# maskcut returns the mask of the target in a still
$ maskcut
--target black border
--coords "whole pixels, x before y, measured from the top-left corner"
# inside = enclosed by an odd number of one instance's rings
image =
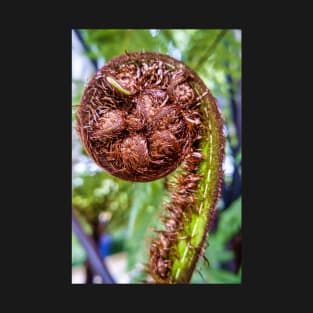
[[[31,218],[34,222],[31,227],[33,232],[26,241],[36,245],[26,253],[37,256],[28,264],[33,266],[27,280],[32,281],[33,274],[40,285],[55,285],[56,290],[71,291],[77,296],[80,291],[83,298],[88,295],[88,288],[92,294],[98,293],[99,297],[92,296],[96,302],[108,301],[107,292],[116,290],[116,296],[121,297],[122,289],[127,294],[133,291],[133,302],[141,301],[150,292],[154,299],[153,306],[167,307],[167,303],[176,302],[171,290],[177,290],[178,299],[193,303],[192,299],[198,298],[210,308],[210,300],[217,299],[219,303],[228,304],[231,308],[240,307],[239,301],[245,301],[240,296],[241,292],[253,293],[262,292],[256,288],[267,289],[276,275],[269,270],[280,263],[272,263],[275,249],[270,247],[271,239],[275,237],[275,228],[271,229],[266,223],[276,212],[264,194],[275,196],[270,191],[274,186],[262,168],[262,157],[271,162],[270,156],[265,154],[264,146],[270,142],[271,132],[276,126],[265,109],[270,97],[265,94],[265,79],[268,75],[260,60],[263,54],[268,55],[267,47],[261,47],[260,32],[243,25],[232,8],[222,8],[223,23],[217,21],[215,9],[210,15],[207,10],[197,8],[197,15],[192,17],[192,12],[188,15],[193,21],[187,18],[174,19],[169,13],[162,11],[157,18],[167,22],[156,22],[149,16],[144,14],[136,19],[130,16],[131,22],[110,16],[110,12],[94,12],[98,9],[93,7],[93,12],[87,22],[76,12],[76,21],[69,22],[63,11],[62,15],[64,24],[45,29],[44,42],[41,30],[34,34],[35,41],[40,47],[40,52],[27,61],[33,60],[39,68],[35,87],[33,80],[29,86],[36,89],[36,99],[30,105],[35,107],[36,115],[32,122],[37,139],[36,146],[29,142],[27,150],[35,161],[33,167],[37,169],[38,174],[34,179],[36,185],[30,184],[30,189],[22,199],[23,207],[35,214]],[[242,285],[202,285],[174,286],[117,285],[83,285],[77,286],[71,285],[70,270],[70,242],[69,237],[71,226],[71,129],[69,121],[71,114],[70,106],[71,100],[71,31],[74,28],[237,28],[242,29],[242,48],[243,52],[242,69],[243,132],[242,136],[243,184],[243,267]],[[35,194],[35,200],[40,205],[36,211],[32,206],[32,202],[27,200],[30,194]],[[127,12],[125,5],[122,11]],[[185,299],[182,291],[186,291]],[[194,295],[188,294],[194,290]]]

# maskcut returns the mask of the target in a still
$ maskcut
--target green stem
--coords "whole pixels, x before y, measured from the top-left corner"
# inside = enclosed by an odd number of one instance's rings
[[[191,217],[183,221],[182,231],[178,234],[178,238],[185,238],[177,240],[177,245],[171,258],[173,263],[170,274],[172,283],[185,283],[189,282],[198,260],[204,251],[210,226],[215,214],[216,207],[220,192],[223,174],[222,169],[222,165],[224,154],[224,146],[225,140],[223,134],[223,122],[214,98],[210,95],[202,101],[201,110],[203,114],[203,121],[205,129],[201,143],[201,152],[204,158],[200,165],[198,172],[202,177],[196,194],[197,210],[192,210],[193,205],[191,202]]]

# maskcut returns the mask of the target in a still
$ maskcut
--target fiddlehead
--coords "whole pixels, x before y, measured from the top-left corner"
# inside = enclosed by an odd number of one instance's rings
[[[162,218],[166,229],[157,231],[158,237],[152,240],[148,267],[148,271],[157,283],[174,283],[189,282],[196,263],[204,248],[209,228],[219,195],[222,176],[222,164],[224,153],[224,138],[222,128],[222,119],[215,100],[198,75],[181,62],[160,53],[137,52],[120,56],[110,61],[96,73],[86,87],[77,114],[77,130],[88,153],[100,167],[117,177],[125,180],[137,182],[147,182],[164,177],[176,170],[177,174],[169,184],[170,200],[164,207],[166,213]]]

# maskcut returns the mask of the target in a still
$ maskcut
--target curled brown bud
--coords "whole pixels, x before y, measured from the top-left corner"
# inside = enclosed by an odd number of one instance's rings
[[[177,168],[190,153],[194,140],[201,135],[201,128],[197,105],[198,99],[191,83],[198,79],[190,69],[182,63],[168,56],[157,53],[135,52],[114,58],[99,70],[88,83],[85,89],[77,112],[78,132],[88,153],[100,167],[117,177],[130,181],[147,182],[166,176]],[[194,157],[198,157],[197,153]]]
[[[100,140],[104,140],[104,141],[110,138],[118,136],[125,128],[126,124],[125,122],[125,118],[123,112],[119,110],[113,110],[103,114],[99,120],[99,121],[95,126],[94,138]]]
[[[120,154],[121,152],[121,158],[125,167],[125,170],[134,171],[135,168],[138,173],[144,172],[149,164],[149,157],[146,139],[144,136],[136,134],[132,135],[132,136],[124,138],[119,149]],[[137,174],[134,172],[135,176]]]
[[[198,75],[181,62],[163,54],[146,52],[135,52],[116,57],[100,69],[86,86],[77,113],[77,129],[87,152],[99,166],[113,175],[125,180],[137,182],[148,182],[164,177],[179,167],[181,167],[167,184],[170,194],[169,200],[163,206],[166,213],[162,218],[165,230],[156,231],[157,237],[152,239],[147,270],[153,280],[158,283],[189,283],[197,261],[203,252],[208,232],[220,193],[223,174],[222,169],[225,139],[223,133],[223,120],[219,111],[216,101]]]

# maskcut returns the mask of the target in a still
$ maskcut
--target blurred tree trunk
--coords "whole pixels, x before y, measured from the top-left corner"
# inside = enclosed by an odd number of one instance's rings
[[[108,269],[103,259],[103,258],[99,252],[98,244],[99,238],[98,225],[92,228],[94,233],[92,236],[88,236],[84,231],[81,226],[79,221],[75,215],[75,214],[72,210],[72,229],[76,235],[81,244],[85,250],[87,255],[88,263],[90,265],[89,274],[87,269],[87,277],[88,283],[93,283],[94,280],[92,279],[94,275],[91,274],[91,272],[95,273],[101,280],[102,284],[114,284],[115,282]],[[98,241],[96,242],[94,241],[94,237]]]
[[[86,53],[89,53],[91,51],[90,48],[85,41],[80,31],[76,29],[73,30],[78,39],[83,47]],[[98,68],[98,63],[97,59],[89,57],[88,58],[92,64],[96,71]]]
[[[97,218],[96,220],[92,222],[91,226],[92,228],[92,232],[91,236],[97,248],[99,247],[99,240],[100,236],[99,231],[99,223]],[[86,283],[89,284],[93,284],[94,280],[94,275],[92,270],[88,262],[86,264]]]

